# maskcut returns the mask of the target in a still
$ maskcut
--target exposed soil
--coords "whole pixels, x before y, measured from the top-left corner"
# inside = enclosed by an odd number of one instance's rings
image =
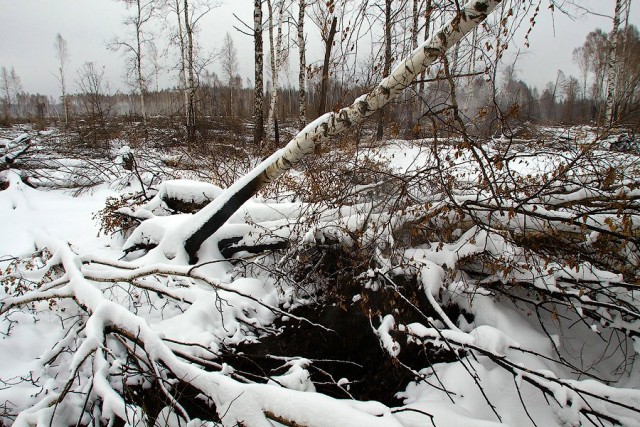
[[[402,349],[397,359],[391,357],[382,348],[374,329],[379,323],[378,316],[373,316],[371,322],[366,312],[370,311],[372,300],[381,300],[389,298],[383,305],[393,302],[389,291],[369,292],[368,304],[352,304],[345,309],[337,306],[308,306],[295,310],[295,315],[302,317],[331,329],[327,331],[317,326],[295,320],[275,322],[281,333],[262,337],[259,342],[243,344],[234,348],[227,348],[221,360],[231,365],[238,372],[260,382],[273,375],[283,375],[286,371],[282,357],[294,357],[310,359],[312,363],[308,368],[317,391],[334,397],[364,400],[376,400],[389,405],[398,404],[395,394],[416,378],[408,367],[419,369],[432,364],[457,360],[457,355],[440,348],[407,343],[406,339],[398,334],[397,339]],[[396,312],[400,322],[407,323],[412,320],[400,303]],[[344,378],[350,382],[345,391],[335,383]],[[460,313],[458,307],[453,307],[451,314]]]

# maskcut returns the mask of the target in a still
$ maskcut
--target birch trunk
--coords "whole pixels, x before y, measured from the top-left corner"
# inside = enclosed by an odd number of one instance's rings
[[[392,58],[391,47],[391,12],[392,0],[385,0],[385,56],[382,76],[385,78],[389,76]],[[382,108],[380,111],[376,135],[377,140],[381,140],[383,138],[384,124],[386,117],[386,109]]]
[[[59,63],[59,75],[58,79],[61,87],[63,110],[64,110],[65,128],[69,123],[69,112],[66,85],[66,72],[68,60],[68,49],[66,40],[58,33],[56,37],[55,47],[56,49],[56,53]]]
[[[413,94],[409,94],[409,102],[406,103],[408,109],[407,113],[408,121],[408,128],[415,138],[419,135],[419,127],[414,126],[414,119],[415,113],[418,109],[420,104],[420,99]],[[414,50],[418,47],[418,36],[419,14],[418,12],[419,8],[418,4],[419,0],[413,0],[411,15],[412,20],[411,31],[411,49]]]
[[[618,31],[622,8],[622,0],[616,0],[614,17],[613,20],[613,28],[611,34],[609,57],[608,61],[607,80],[607,93],[605,115],[605,119],[608,125],[610,126],[614,124],[616,118],[615,103],[615,98],[617,78],[617,74],[616,72],[618,63],[617,52]]]
[[[429,39],[431,28],[432,1],[433,0],[427,0],[425,8],[425,18],[424,39],[425,41]],[[421,99],[424,98],[425,90],[426,85],[424,81],[426,72],[425,74],[426,68],[420,75],[420,79],[418,90],[418,95]]]
[[[197,261],[197,252],[203,242],[221,227],[241,206],[261,189],[286,172],[307,155],[313,153],[318,145],[347,130],[362,123],[366,118],[379,111],[413,82],[415,78],[464,36],[484,20],[487,16],[502,0],[472,0],[465,5],[451,20],[395,67],[388,77],[383,79],[371,92],[356,99],[352,105],[343,108],[337,112],[329,112],[309,124],[290,141],[284,148],[279,150],[230,187],[207,206],[196,213],[185,227],[178,230],[184,243],[184,249],[189,256],[192,263]],[[163,248],[167,257],[172,258],[176,256],[175,240],[170,238],[163,241],[167,243]]]
[[[306,93],[305,89],[306,83],[306,63],[305,52],[306,48],[304,34],[304,24],[306,3],[305,0],[300,0],[299,5],[298,27],[297,29],[299,52],[299,125],[301,129],[306,125]]]
[[[182,13],[180,5],[180,0],[175,0],[175,10],[177,15],[178,31],[178,36],[180,47],[180,57],[181,61],[180,65],[181,69],[181,85],[183,90],[184,98],[185,120],[185,125],[188,130],[189,118],[188,114],[189,106],[189,98],[187,88],[187,69],[186,48],[182,23]]]
[[[186,102],[187,138],[189,143],[195,142],[195,86],[194,63],[193,29],[189,15],[188,0],[184,0],[184,8],[183,12],[184,16],[184,21],[186,36],[186,41],[185,45],[186,51],[186,64],[187,72],[186,81],[187,85],[186,90],[187,97]]]
[[[254,37],[255,59],[255,73],[254,77],[255,83],[254,118],[254,144],[261,144],[264,138],[264,117],[263,113],[264,99],[263,70],[263,63],[262,10],[261,0],[254,0]]]
[[[318,107],[318,116],[322,115],[326,110],[326,106],[328,94],[329,73],[330,59],[333,42],[337,29],[337,17],[333,16],[331,25],[327,39],[325,41],[325,51],[322,71],[322,75],[320,97]]]
[[[269,30],[270,40],[271,62],[272,77],[271,80],[271,94],[267,128],[267,139],[271,136],[273,131],[276,135],[276,144],[278,144],[277,113],[278,94],[279,84],[279,74],[281,62],[282,40],[282,27],[284,15],[284,0],[280,1],[278,14],[277,33],[274,47],[273,22],[273,8],[271,0],[267,0],[269,12],[269,22],[270,26]]]
[[[145,80],[142,74],[142,25],[144,21],[141,1],[137,0],[136,3],[137,7],[136,28],[136,40],[137,44],[136,61],[136,68],[138,88],[140,90],[141,112],[144,127],[146,128],[147,122],[147,117],[145,103],[145,99],[146,85]]]

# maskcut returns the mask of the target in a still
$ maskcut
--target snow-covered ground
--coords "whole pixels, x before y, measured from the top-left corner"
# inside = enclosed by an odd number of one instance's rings
[[[453,144],[439,148],[440,163],[436,165],[432,140],[414,142],[392,141],[364,153],[405,179],[407,203],[396,212],[367,192],[379,182],[358,187],[371,198],[340,206],[325,203],[276,203],[253,199],[199,249],[197,266],[189,266],[176,232],[189,226],[192,213],[172,214],[166,199],[199,204],[227,196],[218,186],[184,180],[168,180],[154,187],[155,198],[120,208],[119,212],[142,223],[128,237],[100,235],[99,212],[108,198],[132,192],[121,176],[77,194],[64,189],[29,188],[14,169],[0,172],[7,188],[0,192],[1,262],[0,423],[20,425],[99,425],[119,417],[129,425],[209,425],[407,426],[572,425],[640,424],[640,372],[636,362],[640,347],[640,316],[638,285],[620,271],[607,271],[585,260],[549,259],[551,252],[539,242],[539,251],[523,249],[519,232],[540,233],[554,226],[570,235],[589,236],[582,247],[598,252],[606,231],[631,235],[628,244],[618,248],[632,268],[639,260],[633,238],[638,232],[637,158],[596,148],[583,163],[581,144],[572,152],[527,145],[528,149],[504,150],[499,139],[477,150],[485,171],[473,166],[477,158]],[[306,278],[315,278],[327,252],[305,265],[305,255],[337,244],[343,251],[360,251],[371,259],[353,276],[347,308],[363,307],[382,290],[398,296],[396,309],[380,304],[378,312],[369,311],[369,331],[350,330],[349,335],[374,334],[390,360],[411,379],[398,388],[395,404],[330,397],[316,392],[319,382],[313,374],[321,363],[298,354],[281,355],[281,369],[255,377],[224,362],[224,351],[242,343],[255,342],[278,331],[275,320],[308,322],[295,309],[319,298]],[[231,260],[223,258],[218,243],[233,237],[248,247],[290,240],[292,246],[262,255],[239,250]],[[407,366],[402,357],[418,348],[428,355],[448,353],[448,361]],[[600,186],[588,167],[598,170],[600,163],[620,173]],[[447,194],[433,183],[452,177],[461,191]],[[428,239],[400,238],[401,230],[433,232]],[[629,202],[613,212],[600,201],[609,197]],[[355,376],[331,380],[347,392]],[[493,174],[495,187],[477,187],[484,174]],[[138,393],[149,393],[157,409],[145,408]],[[415,300],[403,296],[414,280],[419,293]],[[439,168],[447,173],[424,181],[424,175]],[[578,166],[556,182],[564,165]],[[575,130],[586,144],[593,136],[590,132]],[[192,400],[208,410],[194,416]],[[192,386],[190,401],[183,396],[185,383]],[[477,205],[475,218],[462,208]],[[119,166],[122,176],[131,173]]]

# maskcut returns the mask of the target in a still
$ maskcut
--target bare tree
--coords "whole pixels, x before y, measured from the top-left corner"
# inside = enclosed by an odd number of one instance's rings
[[[108,86],[104,78],[105,70],[104,66],[99,68],[94,62],[85,62],[80,70],[78,70],[78,77],[77,84],[81,94],[81,101],[84,107],[85,113],[91,121],[91,123],[103,128],[106,124],[106,119],[110,111],[110,104],[107,98],[108,92]]]
[[[58,32],[54,45],[58,62],[58,73],[56,77],[60,85],[62,96],[61,98],[64,112],[65,126],[68,126],[69,120],[69,112],[67,96],[66,78],[67,72],[67,67],[69,60],[69,55],[67,41]]]
[[[231,35],[227,32],[225,36],[221,50],[221,59],[223,72],[230,90],[229,103],[229,114],[233,116],[233,88],[235,84],[234,82],[238,72],[238,67],[237,50],[234,45]]]
[[[392,54],[391,44],[392,40],[391,38],[392,26],[392,0],[385,0],[384,15],[384,60],[382,77],[386,78],[389,74],[391,68]],[[384,108],[380,110],[376,134],[377,139],[381,140],[383,136],[385,117],[385,110]]]
[[[253,113],[254,125],[253,133],[254,139],[254,144],[261,144],[264,138],[264,114],[263,110],[264,100],[263,69],[263,60],[264,56],[263,51],[262,4],[262,0],[254,0],[254,27],[253,27],[255,54],[255,88],[254,109]]]
[[[585,98],[587,97],[587,84],[589,72],[591,68],[591,65],[585,49],[583,46],[576,48],[573,52],[573,60],[578,66],[580,70],[580,76],[582,80],[582,97]]]
[[[176,16],[176,36],[179,53],[180,85],[183,89],[184,97],[185,122],[188,142],[191,144],[195,142],[196,136],[196,93],[199,82],[199,76],[205,67],[206,60],[198,62],[196,56],[196,35],[200,19],[210,12],[214,7],[209,0],[170,0],[168,6]]]
[[[286,0],[279,0],[277,4],[278,8],[277,17],[277,23],[275,26],[276,33],[274,36],[274,17],[273,4],[276,0],[267,0],[268,11],[269,31],[270,56],[271,74],[270,101],[267,125],[267,139],[273,133],[277,145],[279,142],[278,115],[276,110],[278,105],[278,96],[280,72],[283,61],[284,50],[282,46],[283,32],[283,25]]]
[[[146,126],[147,114],[146,110],[145,97],[148,91],[147,78],[145,74],[143,62],[146,56],[145,51],[151,40],[146,29],[154,14],[156,5],[153,0],[118,0],[125,3],[128,8],[133,8],[134,10],[131,16],[126,19],[124,23],[129,28],[131,28],[133,33],[131,39],[121,38],[117,38],[108,45],[112,50],[123,50],[130,55],[130,63],[127,72],[128,75],[132,75],[135,82],[135,86],[140,95],[141,111],[144,125]]]
[[[299,10],[297,26],[297,34],[299,54],[299,125],[301,129],[306,125],[306,47],[304,29],[304,25],[306,5],[306,0],[299,0]]]
[[[155,42],[150,41],[149,46],[149,56],[152,66],[153,82],[155,85],[155,91],[159,93],[159,86],[160,74],[163,69],[160,52]]]
[[[607,70],[607,91],[605,115],[605,119],[610,127],[616,120],[615,102],[618,62],[618,53],[617,48],[619,27],[622,10],[623,0],[616,0],[613,21],[613,28],[610,37]]]
[[[313,20],[320,30],[320,34],[324,45],[324,56],[322,65],[320,94],[318,102],[317,115],[319,116],[325,112],[327,102],[332,49],[334,44],[334,39],[337,31],[338,19],[335,13],[336,9],[336,2],[319,2],[314,4],[314,11]]]
[[[3,110],[5,121],[10,121],[12,114],[12,103],[19,104],[19,99],[18,95],[22,90],[22,86],[20,78],[13,67],[9,70],[3,66],[0,72],[0,89],[4,95],[3,104]]]
[[[195,104],[196,83],[195,81],[194,44],[194,29],[195,23],[189,12],[189,0],[184,0],[183,12],[185,37],[184,47],[185,51],[184,56],[185,64],[184,68],[186,73],[185,80],[186,84],[185,91],[187,95],[186,115],[187,123],[187,138],[190,143],[195,142],[196,119]]]
[[[11,119],[11,90],[12,88],[10,80],[10,72],[3,66],[0,72],[0,89],[2,90],[3,98],[3,112],[4,120],[7,122]]]

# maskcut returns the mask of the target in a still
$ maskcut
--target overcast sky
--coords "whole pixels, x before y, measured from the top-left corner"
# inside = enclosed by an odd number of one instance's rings
[[[57,95],[59,91],[57,82],[53,74],[57,69],[54,46],[56,34],[60,32],[67,41],[70,54],[70,91],[75,91],[76,70],[89,60],[105,67],[105,75],[113,89],[128,90],[122,83],[125,65],[122,54],[108,50],[105,45],[123,30],[122,23],[128,12],[122,3],[115,0],[0,0],[0,66],[14,67],[22,82],[25,92]],[[572,62],[572,50],[583,43],[585,36],[596,28],[611,29],[611,18],[582,14],[573,20],[558,12],[552,15],[546,7],[548,0],[543,0],[543,7],[530,39],[531,47],[525,50],[521,40],[515,42],[522,48],[524,53],[516,65],[520,78],[541,89],[549,80],[554,80],[559,68],[567,74],[579,75],[577,68]],[[252,0],[226,0],[202,20],[199,39],[205,50],[220,47],[225,33],[230,32],[238,49],[240,73],[245,80],[248,76],[253,81],[253,62],[252,39],[235,31],[232,26],[237,23],[233,12],[252,26]],[[610,16],[614,8],[614,0],[579,0],[580,4]],[[640,25],[640,11],[637,4],[632,4],[630,24]],[[320,58],[319,52],[314,56],[313,46],[309,61]],[[220,71],[212,66],[211,71]]]

